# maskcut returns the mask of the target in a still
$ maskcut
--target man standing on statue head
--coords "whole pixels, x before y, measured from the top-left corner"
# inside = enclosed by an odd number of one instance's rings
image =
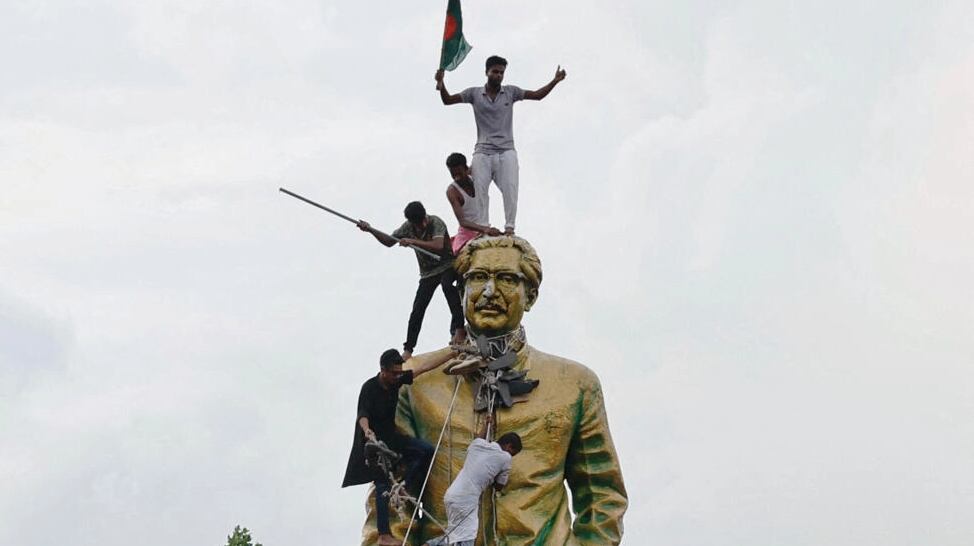
[[[472,105],[477,129],[477,139],[471,165],[475,188],[487,211],[489,203],[488,191],[490,182],[494,181],[503,196],[505,221],[505,234],[514,234],[517,210],[519,177],[518,159],[513,137],[513,104],[521,100],[543,100],[556,85],[566,77],[566,71],[558,67],[552,80],[544,86],[536,90],[527,90],[511,85],[502,85],[508,61],[496,55],[488,58],[485,63],[486,82],[484,86],[467,88],[458,94],[450,94],[445,87],[443,70],[438,70],[434,75],[442,103],[448,105],[467,103]]]

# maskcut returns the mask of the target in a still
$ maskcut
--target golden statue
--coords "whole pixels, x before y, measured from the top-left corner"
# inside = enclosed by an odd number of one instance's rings
[[[623,517],[628,503],[619,463],[610,434],[599,379],[591,370],[579,363],[542,352],[527,344],[521,320],[537,299],[542,275],[540,259],[527,241],[518,237],[485,237],[469,242],[456,259],[455,268],[466,280],[464,299],[466,320],[472,339],[483,335],[496,353],[517,352],[511,369],[526,373],[526,380],[541,380],[533,391],[493,405],[497,435],[516,431],[523,441],[523,451],[515,458],[507,487],[500,493],[486,492],[480,504],[478,545],[587,545],[596,546],[619,545],[623,531]],[[396,424],[407,434],[422,438],[434,445],[444,429],[423,499],[423,506],[438,522],[446,522],[443,495],[463,464],[466,450],[486,416],[478,395],[481,385],[470,377],[433,372],[422,376],[411,387],[401,390]],[[420,546],[443,531],[424,517],[409,528],[409,544]],[[363,532],[363,546],[375,544],[377,536],[372,502],[367,502],[368,517]],[[404,367],[409,368],[446,355],[448,348],[414,357]],[[393,516],[392,533],[401,540],[410,524],[407,517],[396,522]],[[446,424],[457,384],[460,382],[450,419]]]

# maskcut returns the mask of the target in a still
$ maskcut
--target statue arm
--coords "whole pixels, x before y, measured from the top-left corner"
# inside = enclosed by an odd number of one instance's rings
[[[566,463],[566,478],[572,494],[573,508],[577,516],[573,525],[573,534],[580,545],[617,545],[621,540],[623,529],[622,519],[628,503],[618,459],[609,430],[601,388],[594,375],[591,384],[584,390],[579,398],[577,410],[577,420]]]

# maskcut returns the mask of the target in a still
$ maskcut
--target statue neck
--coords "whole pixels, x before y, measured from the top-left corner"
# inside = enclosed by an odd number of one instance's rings
[[[485,358],[492,359],[498,358],[509,351],[518,352],[526,345],[526,333],[523,326],[520,326],[516,329],[505,333],[493,335],[489,335],[489,333],[481,333],[471,328],[471,332],[470,341],[478,346],[485,345],[485,347],[479,347],[481,353]],[[483,342],[479,342],[480,336],[483,336]]]

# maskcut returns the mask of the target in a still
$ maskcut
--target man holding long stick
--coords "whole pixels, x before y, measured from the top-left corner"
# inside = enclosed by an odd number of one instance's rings
[[[411,356],[417,342],[427,308],[437,287],[441,287],[451,313],[450,333],[452,337],[451,343],[459,343],[466,338],[462,306],[456,285],[458,278],[453,267],[453,258],[450,248],[450,237],[445,224],[439,217],[427,214],[422,203],[415,201],[408,204],[404,211],[406,221],[391,236],[375,229],[367,222],[360,220],[357,224],[361,230],[372,234],[376,240],[387,247],[391,247],[397,244],[414,248],[420,271],[420,278],[408,323],[406,340],[403,346],[403,358],[407,359]],[[430,252],[440,256],[439,260],[428,257]],[[419,253],[423,249],[427,253]]]
[[[362,220],[356,220],[338,211],[282,187],[279,191],[300,200],[313,206],[326,211],[336,216],[361,227]],[[439,255],[422,248],[412,247],[415,252],[425,254],[437,261],[441,258]],[[374,233],[388,238],[403,246],[409,246],[411,245],[401,243],[399,239],[390,236],[380,231],[370,228]]]

